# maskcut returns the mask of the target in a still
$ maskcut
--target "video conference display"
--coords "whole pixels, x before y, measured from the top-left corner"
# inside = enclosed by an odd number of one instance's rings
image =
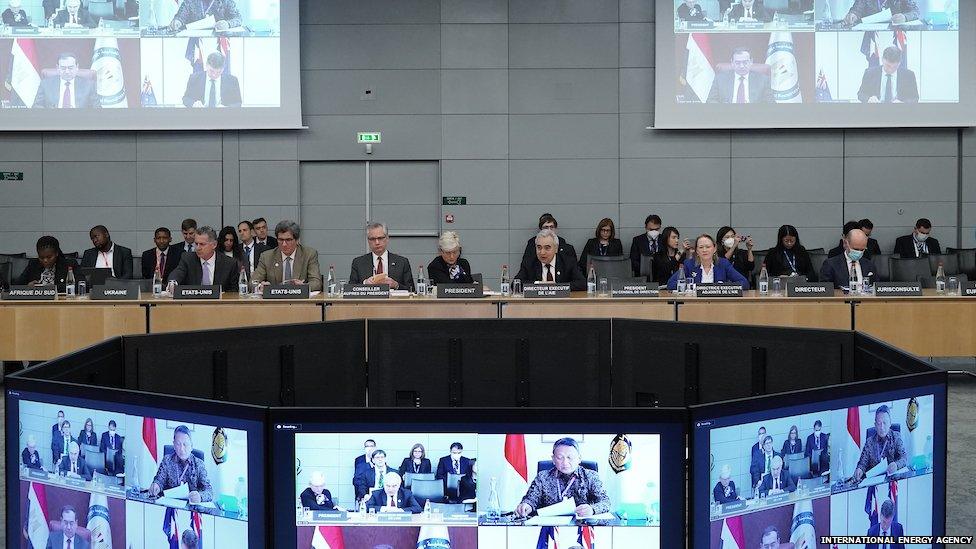
[[[973,97],[962,92],[974,78],[971,68],[960,63],[960,51],[967,51],[976,33],[971,32],[972,13],[956,0],[673,0],[659,3],[656,126],[664,128],[699,127],[773,127],[936,126],[965,125],[976,121]]]
[[[203,417],[179,417],[179,413],[129,409],[110,404],[8,392],[8,399],[15,400],[19,430],[18,450],[19,516],[24,526],[19,548],[69,547],[80,549],[87,547],[168,548],[177,547],[255,547],[249,528],[248,500],[262,501],[261,474],[257,486],[248,484],[255,466],[260,471],[261,463],[253,464],[253,436],[260,431],[260,422],[243,429],[239,421],[224,422],[213,416],[207,424],[199,422]],[[259,523],[263,522],[263,504],[254,509]]]
[[[837,401],[695,422],[696,464],[709,464],[695,472],[694,486],[696,503],[692,512],[701,521],[696,529],[696,547],[778,547],[789,542],[796,547],[826,547],[820,536],[927,536],[940,534],[944,517],[937,516],[933,509],[944,488],[944,472],[935,465],[942,462],[945,442],[933,428],[944,420],[944,393],[935,388],[857,398],[848,402]]]
[[[11,129],[124,129],[300,127],[298,72],[297,3],[262,0],[56,0],[30,3],[16,0],[3,12],[0,33],[0,124]]]

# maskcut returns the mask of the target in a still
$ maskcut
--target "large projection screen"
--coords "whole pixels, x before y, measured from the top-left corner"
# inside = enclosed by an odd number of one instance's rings
[[[0,29],[0,131],[291,129],[302,128],[299,47],[299,0],[60,0],[62,7],[53,13],[39,2],[22,2],[22,13],[3,14],[6,22]]]
[[[976,50],[976,6],[962,0],[661,0],[656,3],[655,128],[664,129],[912,127],[962,127],[976,125],[976,65],[969,56]]]

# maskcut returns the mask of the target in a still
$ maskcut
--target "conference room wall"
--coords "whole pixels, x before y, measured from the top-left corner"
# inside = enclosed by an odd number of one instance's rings
[[[300,217],[300,179],[312,163],[405,160],[439,161],[442,195],[468,197],[467,206],[440,207],[441,229],[458,229],[473,268],[493,276],[502,260],[516,266],[540,212],[550,211],[560,220],[560,232],[580,248],[601,217],[611,217],[627,247],[648,213],[657,213],[688,237],[729,224],[754,237],[759,247],[771,246],[780,223],[796,223],[807,247],[833,247],[845,218],[872,217],[881,246],[886,249],[922,215],[932,218],[942,245],[957,245],[960,224],[963,246],[976,246],[975,134],[963,131],[963,173],[959,174],[959,131],[948,129],[887,130],[703,131],[646,131],[653,121],[653,0],[373,0],[302,1],[302,58],[304,131],[3,134],[0,138],[0,171],[24,171],[25,181],[0,184],[0,252],[32,250],[37,237],[48,231],[61,238],[66,252],[90,247],[86,231],[97,222],[109,225],[117,242],[140,251],[151,246],[152,230],[161,224],[176,230],[184,216],[215,225],[232,224],[242,217]],[[344,275],[353,256],[365,250],[364,238],[336,254],[329,244],[361,230],[359,218],[344,220],[342,226],[308,233],[306,243],[320,248]],[[383,140],[369,157],[355,141],[355,131],[383,131]],[[442,222],[446,213],[454,214],[454,224]],[[368,86],[372,100],[360,100]]]

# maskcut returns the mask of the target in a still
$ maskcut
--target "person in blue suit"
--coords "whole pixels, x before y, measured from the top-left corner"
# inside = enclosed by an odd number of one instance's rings
[[[904,536],[904,529],[902,524],[894,521],[894,504],[890,499],[884,501],[881,506],[879,521],[868,529],[867,536],[901,537]],[[883,545],[892,549],[905,549],[905,544],[894,543]],[[880,544],[867,544],[864,549],[878,549]]]
[[[711,236],[704,234],[696,239],[696,257],[685,261],[684,268],[687,277],[693,277],[696,284],[707,283],[733,283],[742,285],[744,290],[749,289],[749,281],[734,268],[731,262],[723,257],[716,257],[716,242]],[[674,291],[677,287],[677,282],[680,270],[672,275],[668,282],[668,289]]]
[[[877,279],[877,269],[873,262],[865,256],[868,244],[868,237],[860,228],[849,230],[843,242],[845,249],[845,253],[830,258],[822,264],[820,275],[820,280],[824,282],[831,282],[837,287],[847,288],[850,284],[852,271],[859,286],[867,275],[873,280]]]

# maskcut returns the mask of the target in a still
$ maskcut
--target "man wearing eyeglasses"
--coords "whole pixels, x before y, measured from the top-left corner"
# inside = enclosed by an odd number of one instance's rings
[[[322,275],[317,251],[300,243],[301,228],[293,221],[285,220],[276,224],[275,231],[278,247],[263,252],[251,277],[254,282],[274,285],[289,284],[308,284],[310,292],[322,291]]]
[[[738,104],[761,103],[773,103],[774,99],[770,83],[769,75],[753,70],[753,62],[750,51],[742,46],[734,49],[731,58],[732,70],[719,71],[716,75],[708,97],[707,103],[727,103]]]
[[[374,222],[367,225],[367,240],[371,252],[353,259],[349,281],[352,284],[380,284],[389,285],[392,290],[401,289],[413,292],[414,286],[410,264],[407,258],[391,253],[387,250],[389,239],[387,227],[382,223]]]

